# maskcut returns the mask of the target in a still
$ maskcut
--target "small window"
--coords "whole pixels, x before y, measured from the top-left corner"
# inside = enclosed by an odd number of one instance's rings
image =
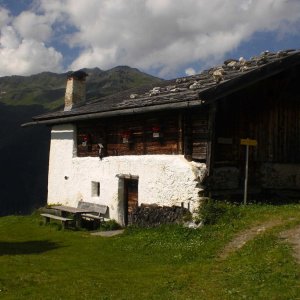
[[[99,197],[100,195],[100,182],[94,182],[93,180],[92,185],[92,197]]]

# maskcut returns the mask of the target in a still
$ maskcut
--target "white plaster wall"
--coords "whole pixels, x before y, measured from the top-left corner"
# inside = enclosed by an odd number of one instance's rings
[[[96,157],[76,157],[75,149],[75,128],[71,125],[53,126],[51,143],[49,169],[48,200],[48,204],[59,203],[76,207],[79,200],[109,205],[110,218],[120,221],[120,214],[119,210],[120,202],[120,179],[116,176],[122,174],[137,176],[139,177],[138,190],[138,198],[139,204],[144,203],[150,204],[155,203],[168,206],[175,205],[179,205],[183,202],[186,208],[189,204],[191,210],[196,208],[199,198],[198,193],[200,189],[197,185],[205,170],[205,164],[189,162],[181,155],[153,155],[131,156],[122,156],[106,157],[101,160]],[[92,181],[100,182],[100,197],[92,197]]]

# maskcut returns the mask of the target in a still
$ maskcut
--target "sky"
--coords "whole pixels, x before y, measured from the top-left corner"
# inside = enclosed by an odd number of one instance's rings
[[[247,59],[267,50],[276,52],[285,49],[300,49],[300,0],[81,0],[0,0],[0,76],[19,75],[30,75],[45,71],[61,73],[66,71],[97,67],[104,70],[120,65],[127,65],[156,76],[167,79],[198,73],[202,70],[221,63],[226,59],[243,57]]]

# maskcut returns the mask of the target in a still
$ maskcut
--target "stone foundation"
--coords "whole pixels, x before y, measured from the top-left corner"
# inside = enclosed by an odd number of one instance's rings
[[[159,206],[154,204],[148,205],[143,204],[137,208],[133,213],[132,220],[133,225],[144,227],[153,227],[158,226],[164,224],[177,224],[183,222],[183,219],[188,219],[192,216],[190,212],[187,208],[176,206],[170,206],[172,207],[164,206]]]
[[[254,199],[261,199],[264,201],[268,200],[281,199],[284,201],[300,198],[300,164],[274,163],[256,163],[250,162],[249,171],[248,193],[250,198],[252,193]],[[218,167],[213,170],[213,174],[209,179],[209,190],[212,198],[242,199],[244,188],[244,171],[237,167]]]

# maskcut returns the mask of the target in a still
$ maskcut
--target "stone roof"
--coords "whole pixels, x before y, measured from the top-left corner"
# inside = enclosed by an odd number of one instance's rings
[[[173,109],[182,107],[203,105],[208,103],[253,83],[283,71],[296,64],[300,64],[300,51],[296,50],[285,50],[275,53],[266,51],[257,56],[247,60],[243,58],[226,60],[223,65],[217,66],[195,75],[165,81],[159,86],[145,86],[138,88],[128,90],[91,101],[80,107],[67,111],[59,111],[41,115],[33,118],[36,123],[44,123],[52,124],[100,117],[134,113],[140,113],[152,110]]]

